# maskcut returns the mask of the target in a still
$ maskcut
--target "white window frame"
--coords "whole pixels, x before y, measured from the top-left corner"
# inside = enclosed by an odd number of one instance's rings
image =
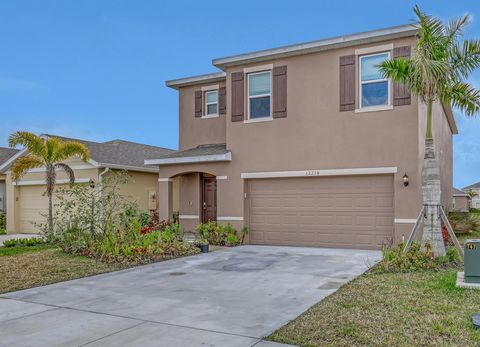
[[[255,72],[249,73],[247,75],[247,96],[248,100],[247,105],[247,120],[244,122],[260,122],[273,120],[272,111],[273,104],[272,101],[272,70],[264,70],[262,71]],[[270,91],[269,93],[252,96],[251,97],[249,93],[250,85],[250,76],[261,74],[265,74],[263,73],[269,73],[270,77]],[[253,118],[252,120],[250,117],[250,99],[253,98],[266,97],[264,96],[269,96],[270,100],[270,115],[267,117]]]
[[[358,87],[359,93],[358,91],[359,97],[359,106],[356,112],[378,111],[394,109],[391,102],[391,94],[392,86],[391,79],[385,79],[385,78],[367,81],[362,81],[362,59],[369,57],[382,55],[387,54],[387,59],[390,59],[391,54],[389,50],[381,52],[371,54],[367,54],[359,56],[359,67],[358,71],[359,81]],[[362,87],[364,84],[368,84],[382,82],[387,82],[387,105],[365,106],[362,105]]]
[[[204,91],[204,95],[203,96],[205,101],[204,104],[205,112],[202,116],[202,118],[214,118],[219,117],[219,96],[218,89],[213,89],[215,90],[208,90]],[[207,99],[207,94],[209,94],[210,93],[216,93],[217,95],[217,101],[215,102],[208,102]],[[214,114],[208,114],[208,106],[215,104],[217,105],[217,112]]]

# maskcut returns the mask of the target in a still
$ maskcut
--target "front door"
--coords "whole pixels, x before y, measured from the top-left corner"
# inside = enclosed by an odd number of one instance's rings
[[[203,178],[203,200],[202,204],[203,208],[203,223],[210,221],[215,221],[217,217],[217,183],[215,178]]]

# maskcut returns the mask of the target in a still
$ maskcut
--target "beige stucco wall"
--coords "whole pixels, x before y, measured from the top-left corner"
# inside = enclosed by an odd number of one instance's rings
[[[470,207],[470,199],[466,196],[454,196],[453,199],[453,205],[451,209],[452,211],[457,212],[468,212]]]
[[[399,106],[385,111],[357,113],[353,111],[339,112],[339,56],[354,54],[356,48],[366,48],[372,45],[364,45],[356,47],[350,47],[227,69],[227,100],[226,137],[227,147],[232,153],[232,161],[228,163],[192,164],[160,166],[160,177],[170,177],[185,172],[200,171],[228,177],[218,181],[218,216],[239,218],[246,217],[244,221],[231,221],[236,227],[248,224],[245,212],[245,180],[240,178],[240,173],[268,171],[294,171],[314,169],[335,169],[397,167],[398,171],[394,176],[394,191],[395,219],[404,220],[395,225],[395,237],[397,241],[408,236],[413,226],[412,220],[417,218],[422,203],[421,190],[421,163],[419,150],[423,147],[420,128],[423,122],[419,119],[419,102],[413,97],[411,105]],[[269,64],[276,66],[287,65],[288,71],[287,99],[288,117],[260,123],[231,122],[231,72],[243,71],[245,67]],[[442,169],[446,172],[442,178],[442,186],[451,185],[451,134],[445,126],[446,122],[440,121],[435,132],[446,140],[440,140],[439,149],[442,153]],[[195,129],[180,126],[180,148],[192,147],[191,137]],[[180,105],[192,103],[189,107],[193,110],[193,87],[180,88]],[[391,43],[395,46],[414,45],[414,37],[378,43],[373,46]],[[203,136],[195,138],[195,144],[216,142]],[[404,187],[402,178],[405,172],[410,178],[409,187]],[[184,122],[185,113],[180,113],[180,122]],[[193,128],[193,113],[189,117]],[[184,213],[180,201],[180,214]]]
[[[195,117],[194,98],[195,91],[199,90],[203,87],[214,85],[225,86],[225,82],[216,82],[186,87],[179,89],[179,149],[182,150],[195,147],[202,144],[208,144],[225,143],[226,139],[226,134],[225,130],[226,118],[225,114],[214,118],[205,118]]]
[[[36,228],[30,227],[24,231],[26,225],[31,225],[31,222],[43,223],[45,218],[40,215],[47,211],[47,201],[46,197],[42,196],[45,187],[43,184],[27,185],[16,185],[12,184],[10,173],[7,173],[6,179],[7,201],[7,229],[8,233],[39,232]],[[141,210],[148,211],[151,206],[153,210],[159,209],[158,202],[154,203],[150,202],[151,193],[154,192],[158,198],[158,174],[155,172],[147,172],[129,171],[130,180],[127,184],[120,186],[120,193],[126,196],[130,199],[138,204]],[[77,160],[71,160],[66,162],[75,169],[75,179],[93,179],[98,185],[99,179],[99,174],[105,169],[99,169],[92,166],[89,169],[87,164]],[[29,172],[19,181],[25,183],[36,181],[45,180],[45,172]],[[58,171],[57,178],[59,180],[68,178],[63,171]],[[175,208],[178,210],[178,197],[173,203]],[[174,186],[178,192],[178,181]],[[32,196],[28,202],[22,201]]]

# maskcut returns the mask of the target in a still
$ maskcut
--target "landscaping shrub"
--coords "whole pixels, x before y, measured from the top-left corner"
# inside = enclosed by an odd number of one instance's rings
[[[47,243],[47,241],[43,238],[38,237],[34,237],[32,238],[24,239],[20,238],[10,239],[3,242],[4,247],[16,247],[20,246],[21,247],[34,246]]]
[[[4,229],[0,229],[0,235],[6,235],[7,233],[8,232]]]
[[[118,188],[122,184],[126,183],[126,177],[121,173],[113,173],[96,191],[86,185],[78,185],[73,188],[58,192],[55,214],[55,232],[50,237],[64,252],[87,256],[106,262],[128,264],[144,263],[198,253],[198,249],[183,240],[183,234],[178,224],[172,224],[167,221],[158,222],[158,216],[140,211],[136,205],[131,203],[127,197],[121,195]]]
[[[414,242],[408,252],[403,252],[405,244],[401,243],[397,246],[393,248],[384,247],[382,250],[382,261],[375,267],[375,271],[380,272],[413,272],[423,270],[435,270],[446,267],[459,265],[460,257],[457,250],[454,248],[447,248],[447,254],[443,257],[434,258],[431,246],[427,245],[425,250],[422,249],[419,243]]]
[[[5,230],[6,228],[6,213],[2,211],[0,211],[0,230]]]
[[[473,214],[475,213],[461,212],[453,212],[449,214],[449,220],[456,234],[465,234],[470,233],[473,231],[480,230],[480,216]]]
[[[239,232],[229,223],[225,225],[221,225],[214,221],[206,223],[198,224],[196,228],[197,235],[197,239],[202,240],[202,242],[207,242],[212,245],[227,246],[234,246],[242,244],[247,233],[248,230],[246,226]]]

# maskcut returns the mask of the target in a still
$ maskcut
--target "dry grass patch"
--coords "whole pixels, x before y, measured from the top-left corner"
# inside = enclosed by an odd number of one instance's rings
[[[84,257],[65,254],[56,247],[42,245],[44,246],[3,248],[0,249],[0,293],[4,293],[54,283],[117,270],[121,269],[121,266],[105,264],[100,262],[98,264],[91,258]]]
[[[312,307],[296,319],[272,334],[269,340],[303,346],[480,346],[480,332],[472,328],[471,315],[476,312],[480,312],[480,291],[460,289],[455,288],[456,270],[450,270],[427,271],[412,273],[386,273],[380,274],[368,273],[345,285],[332,295]]]

